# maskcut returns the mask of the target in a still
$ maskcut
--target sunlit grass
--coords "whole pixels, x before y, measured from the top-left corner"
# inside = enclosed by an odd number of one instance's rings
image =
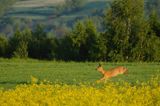
[[[96,82],[96,80],[100,79],[102,76],[99,72],[95,70],[99,62],[73,62],[53,61],[42,61],[30,59],[25,60],[19,59],[0,59],[0,87],[8,88],[12,88],[20,84],[29,84],[31,76],[37,77],[36,78],[40,81],[45,80],[53,82],[61,82],[63,83],[72,85],[77,84],[81,82],[87,82],[92,83]],[[129,71],[128,75],[120,75],[111,79],[110,80],[114,82],[120,82],[121,80],[134,84],[138,81],[142,82],[143,81],[144,82],[148,80],[153,76],[156,75],[160,75],[160,67],[159,63],[111,63],[103,62],[102,64],[105,70],[118,66],[122,66],[127,67]]]

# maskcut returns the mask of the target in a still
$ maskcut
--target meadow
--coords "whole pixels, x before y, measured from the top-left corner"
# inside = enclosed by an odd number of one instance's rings
[[[59,82],[67,84],[76,84],[84,82],[93,83],[102,77],[102,75],[97,71],[95,69],[98,65],[99,62],[71,62],[45,61],[33,60],[29,59],[25,60],[15,59],[0,59],[0,87],[10,88],[14,87],[19,84],[31,83],[31,78],[32,76],[36,78],[41,82],[41,81],[46,80],[52,82]],[[160,67],[159,63],[140,63],[142,62],[134,63],[114,63],[102,62],[104,69],[109,69],[118,66],[123,66],[127,67],[129,71],[128,75],[120,75],[111,79],[111,81],[115,81],[116,82],[122,80],[133,84],[137,82],[137,81],[144,82],[151,79],[153,76],[160,75]]]
[[[96,83],[96,79],[97,80],[103,76],[95,70],[99,62],[79,62],[47,61],[43,61],[27,59],[28,60],[16,59],[0,59],[0,102],[1,106],[9,106],[13,105],[20,106],[26,106],[30,105],[35,106],[81,106],[114,106],[116,105],[121,106],[160,106],[160,77],[157,75],[160,75],[160,67],[159,63],[143,63],[139,62],[135,63],[115,63],[101,62],[106,70],[117,66],[123,66],[128,67],[129,71],[128,75],[120,75],[114,78],[112,78],[104,83]]]

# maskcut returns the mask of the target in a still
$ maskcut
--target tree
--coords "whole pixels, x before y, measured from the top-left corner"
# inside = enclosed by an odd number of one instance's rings
[[[25,29],[25,31],[24,29],[21,33],[18,29],[13,36],[13,38],[12,36],[9,40],[10,48],[10,56],[13,57],[11,56],[15,57],[22,58],[27,58],[28,56],[28,43],[30,42],[32,34],[31,36],[31,32],[30,29]]]
[[[160,20],[159,20],[157,12],[153,10],[149,17],[149,21],[148,19],[149,23],[149,24],[151,28],[151,29],[156,35],[156,36],[160,37]]]
[[[100,35],[97,30],[92,20],[88,20],[85,22],[86,30],[85,28],[87,37],[86,40],[86,42],[84,46],[86,47],[86,51],[83,51],[87,53],[87,59],[91,61],[104,60],[106,59],[106,53],[107,49],[105,45],[105,42],[103,36]]]
[[[92,20],[88,19],[90,20],[82,21],[78,21],[73,28],[71,32],[67,34],[67,36],[63,39],[61,41],[60,45],[58,46],[59,48],[59,57],[61,57],[61,59],[69,60],[84,61],[92,61],[101,60],[105,60],[106,50],[106,48],[104,40],[102,36],[98,32]]]
[[[55,53],[56,51],[56,58],[59,60],[63,60],[65,61],[76,60],[74,61],[78,60],[77,57],[78,55],[77,48],[74,47],[73,43],[69,34],[68,34],[62,38],[58,40],[57,41],[57,47]]]
[[[43,27],[42,25],[37,25],[34,31],[32,31],[32,38],[29,44],[29,56],[32,58],[44,59],[44,54],[43,50],[45,49],[43,45],[45,38],[46,40],[47,34],[44,32]]]
[[[107,45],[107,47],[109,50],[108,56],[109,60],[119,61],[132,60],[132,49],[137,46],[137,41],[141,42],[142,38],[145,37],[148,32],[146,28],[144,28],[148,26],[145,24],[144,15],[144,8],[143,10],[144,5],[144,1],[142,0],[135,0],[137,1],[129,0],[115,0],[112,4],[110,9],[105,17],[105,22],[106,26],[105,37],[108,42]]]
[[[110,9],[105,17],[105,20],[106,30],[104,34],[105,38],[107,42],[107,47],[109,52],[108,55],[108,59],[111,61],[155,61],[159,60],[160,56],[159,55],[159,46],[160,48],[159,42],[159,38],[156,37],[155,29],[157,28],[158,30],[158,27],[154,28],[155,23],[159,23],[155,21],[156,17],[152,17],[149,22],[146,19],[144,15],[144,0],[135,0],[137,1],[129,0],[115,0],[112,4]]]
[[[84,22],[78,21],[75,25],[70,33],[69,32],[67,37],[66,37],[68,41],[68,43],[67,43],[70,49],[67,49],[70,51],[68,52],[72,54],[72,55],[68,57],[71,59],[77,60],[78,61],[86,59],[86,48],[84,47],[86,40],[87,35],[86,37],[85,27],[83,23]]]
[[[42,59],[53,59],[55,58],[55,54],[56,42],[54,37],[48,37],[46,32],[45,32],[43,27],[42,25],[38,25],[34,31],[32,33],[32,38],[30,42],[29,43],[29,50],[28,48],[29,53],[29,57],[33,58]]]
[[[4,35],[0,35],[0,57],[6,57],[7,56],[8,44],[8,40]]]
[[[27,58],[28,56],[28,50],[27,52],[28,46],[27,47],[28,44],[26,42],[22,41],[20,41],[15,50],[13,53],[13,57],[20,58]]]

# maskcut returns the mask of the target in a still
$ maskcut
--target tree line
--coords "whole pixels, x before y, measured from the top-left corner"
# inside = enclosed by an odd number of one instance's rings
[[[0,57],[5,57],[9,58],[14,57],[23,58],[27,58],[46,59],[51,60],[56,59],[54,60],[75,61],[160,61],[160,21],[158,16],[157,11],[153,10],[147,19],[145,16],[144,7],[144,0],[115,0],[111,5],[110,9],[106,11],[103,17],[103,23],[104,31],[98,31],[92,19],[88,19],[76,22],[73,28],[67,32],[63,38],[57,38],[53,36],[48,36],[44,30],[43,26],[39,25],[33,30],[27,28],[22,31],[17,29],[14,34],[14,35],[8,38],[3,35],[0,36]]]

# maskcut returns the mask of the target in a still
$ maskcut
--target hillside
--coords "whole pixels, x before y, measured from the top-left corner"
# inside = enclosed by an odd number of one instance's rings
[[[63,36],[65,32],[71,28],[77,20],[85,19],[88,18],[88,17],[93,19],[98,29],[100,30],[102,29],[101,25],[102,21],[101,16],[105,15],[104,14],[104,9],[108,8],[110,4],[113,0],[83,0],[85,1],[84,5],[80,8],[76,10],[69,11],[65,10],[65,8],[64,4],[65,0],[18,0],[4,15],[0,20],[0,33],[4,33],[9,36],[13,34],[17,28],[23,29],[27,27],[34,29],[37,24],[43,24],[45,27],[47,32],[49,32],[53,35]],[[150,0],[146,0],[144,1],[148,1]],[[150,8],[149,11],[151,10]]]
[[[25,27],[29,27],[33,29],[37,24],[41,24],[45,25],[46,29],[47,32],[51,32],[60,36],[65,32],[66,28],[71,27],[72,27],[74,22],[88,17],[91,17],[96,20],[95,21],[95,22],[98,26],[100,22],[96,21],[99,16],[103,15],[103,10],[107,7],[107,3],[111,2],[109,1],[111,0],[91,0],[85,1],[85,4],[79,9],[75,11],[65,11],[60,9],[64,7],[62,7],[64,3],[64,0],[21,0],[17,2],[13,5],[13,6],[5,15],[2,20],[3,20],[0,25],[1,32],[3,32],[7,34],[7,35],[11,35],[14,31],[16,27],[25,28]]]
[[[160,38],[160,22],[158,14],[159,7],[157,6],[156,11],[152,9],[156,6],[149,6],[154,3],[148,2],[144,2],[144,0],[117,0],[112,3],[112,1],[99,1],[95,0],[90,1],[80,0],[70,0],[58,2],[48,1],[41,3],[35,0],[30,1],[22,0],[9,5],[10,2],[9,0],[6,4],[10,6],[4,10],[8,11],[3,17],[0,21],[0,26],[1,32],[6,33],[4,36],[0,34],[0,56],[8,58],[16,57],[21,58],[30,58],[54,60],[75,61],[111,61],[116,62],[127,61],[131,62],[140,61],[144,61],[148,62],[151,61],[160,62]],[[7,37],[5,35],[12,36],[13,37]]]
[[[18,1],[17,3],[14,3],[16,4],[12,6],[15,8],[17,7],[21,7],[24,8],[22,7],[28,8],[39,7],[46,6],[50,6],[55,5],[59,3],[63,3],[65,1],[63,0],[22,0]]]

